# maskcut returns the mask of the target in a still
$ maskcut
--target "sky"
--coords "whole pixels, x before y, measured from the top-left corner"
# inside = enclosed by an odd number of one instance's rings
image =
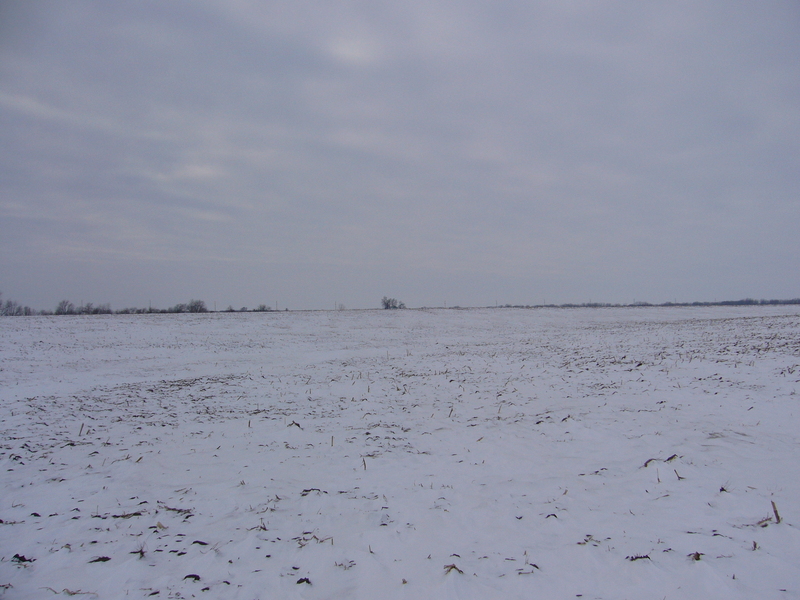
[[[548,303],[701,301],[800,297],[800,4],[796,0],[655,2],[639,0],[378,1],[228,0],[156,1],[0,0],[0,290],[4,298],[51,311],[60,300],[165,308],[198,297],[214,308],[266,305],[292,309],[377,308],[383,296],[395,297],[410,307]]]

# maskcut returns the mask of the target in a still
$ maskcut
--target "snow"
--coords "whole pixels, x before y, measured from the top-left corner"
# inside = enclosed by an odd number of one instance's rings
[[[11,599],[78,595],[99,598],[571,598],[800,598],[800,409],[800,306],[762,307],[430,310],[7,318],[0,320],[0,420],[2,479],[0,512],[0,597]]]

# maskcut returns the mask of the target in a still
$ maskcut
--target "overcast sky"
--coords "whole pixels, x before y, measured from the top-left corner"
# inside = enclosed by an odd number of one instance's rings
[[[60,299],[126,306],[168,306],[197,297],[213,308],[267,305],[298,309],[378,307],[384,294],[418,306],[705,300],[800,297],[800,4],[797,0],[621,1],[570,0],[458,1],[421,0],[301,1],[1,0],[0,5],[0,289],[4,298],[51,310]]]

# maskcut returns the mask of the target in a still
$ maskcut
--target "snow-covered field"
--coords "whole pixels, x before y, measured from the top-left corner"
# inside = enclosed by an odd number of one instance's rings
[[[10,599],[80,595],[97,598],[303,598],[782,599],[800,595],[800,307],[746,307],[527,310],[497,309],[7,318],[0,320],[0,596]]]

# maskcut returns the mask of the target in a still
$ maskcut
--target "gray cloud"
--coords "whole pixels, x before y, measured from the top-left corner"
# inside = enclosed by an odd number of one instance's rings
[[[800,124],[800,10],[796,3],[478,2],[209,2],[5,2],[0,36],[0,282],[4,294],[44,308],[65,297],[124,305],[152,302],[164,306],[193,296],[236,305],[278,301],[295,308],[328,308],[337,300],[351,306],[374,306],[383,294],[399,296],[410,305],[610,301],[799,296],[796,281]]]

